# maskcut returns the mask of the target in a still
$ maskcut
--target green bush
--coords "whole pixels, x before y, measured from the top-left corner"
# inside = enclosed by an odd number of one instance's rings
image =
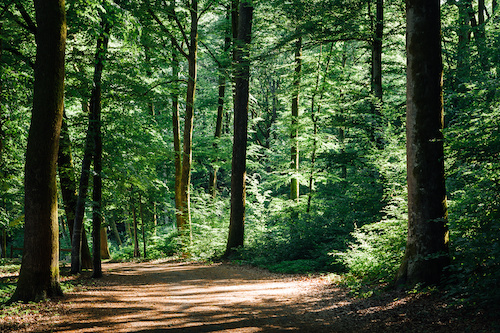
[[[345,253],[333,253],[334,257],[343,262],[351,273],[365,281],[372,281],[387,282],[394,278],[398,268],[401,263],[405,250],[407,229],[406,202],[401,198],[394,200],[386,209],[386,216],[381,221],[363,226],[356,229],[353,233],[354,241]]]

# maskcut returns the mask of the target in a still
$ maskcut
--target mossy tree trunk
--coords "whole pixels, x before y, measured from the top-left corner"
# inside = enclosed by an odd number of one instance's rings
[[[59,244],[58,239],[59,235],[57,205],[57,187],[56,180],[59,139],[63,113],[65,64],[66,24],[64,0],[34,0],[37,27],[36,36],[37,51],[34,78],[33,110],[26,154],[25,171],[25,229],[23,258],[16,290],[10,301],[36,301],[63,294],[59,282]]]
[[[438,284],[443,274],[444,267],[449,263],[446,196],[444,171],[443,130],[442,64],[440,32],[440,1],[407,0],[407,169],[408,191],[408,232],[405,256],[397,276],[397,283],[411,285],[419,284],[427,285]]]

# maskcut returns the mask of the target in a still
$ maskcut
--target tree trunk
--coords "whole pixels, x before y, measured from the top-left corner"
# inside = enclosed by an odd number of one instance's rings
[[[190,198],[191,164],[192,166],[192,144],[195,94],[197,75],[197,56],[198,34],[198,0],[192,0],[190,8],[191,24],[188,57],[188,79],[186,99],[186,109],[184,126],[183,141],[182,171],[180,189],[181,187],[181,211],[180,230],[183,235],[188,238],[190,243],[192,238],[191,229]]]
[[[459,89],[464,82],[468,82],[470,78],[470,55],[469,44],[471,31],[470,24],[470,16],[468,12],[468,7],[466,3],[462,1],[457,3],[459,14],[458,38],[457,53],[457,69],[455,75],[454,81],[455,89]]]
[[[2,106],[4,102],[3,99],[3,68],[2,64],[3,64],[2,58],[3,52],[3,26],[1,21],[0,23],[0,119],[3,119],[3,110]],[[3,146],[5,137],[5,133],[3,129],[3,121],[0,121],[0,159],[2,158],[3,150]]]
[[[157,235],[158,221],[157,207],[157,203],[155,201],[153,204],[153,235],[155,236]]]
[[[412,285],[419,283],[426,285],[438,284],[442,276],[444,267],[449,263],[446,196],[444,170],[443,136],[442,60],[440,38],[440,1],[407,0],[407,168],[408,190],[408,235],[405,255],[397,277],[397,283]]]
[[[101,245],[100,250],[101,248],[100,255],[101,259],[108,259],[110,258],[110,254],[108,245],[108,241],[106,227],[102,226],[101,225],[100,238],[100,243]]]
[[[372,65],[371,88],[374,99],[372,106],[372,111],[374,118],[372,132],[373,130],[373,141],[378,149],[383,149],[384,145],[383,130],[385,126],[382,121],[382,105],[383,99],[382,76],[382,47],[383,37],[384,15],[383,11],[384,7],[383,0],[376,0],[376,7],[374,33],[372,44]]]
[[[118,247],[120,247],[122,246],[122,242],[117,228],[116,223],[114,219],[108,219],[109,222],[113,233],[115,238],[117,242]]]
[[[74,274],[81,272],[81,260],[82,232],[85,208],[85,203],[88,189],[88,185],[90,174],[90,167],[94,154],[97,131],[96,127],[100,119],[101,97],[101,82],[104,65],[104,61],[106,54],[108,38],[101,38],[109,34],[109,25],[103,22],[103,34],[98,38],[95,57],[95,64],[93,82],[93,86],[90,104],[90,109],[88,129],[86,137],[84,156],[82,163],[82,170],[80,178],[79,192],[75,214],[74,228],[72,244],[71,263],[71,273]]]
[[[311,167],[309,177],[309,189],[307,206],[306,211],[308,213],[310,212],[313,190],[317,147],[318,119],[318,115],[321,109],[321,105],[320,104],[322,100],[325,87],[326,78],[328,73],[330,64],[333,47],[334,43],[331,43],[330,49],[328,54],[326,63],[324,71],[321,71],[321,67],[322,47],[320,47],[320,52],[318,61],[316,82],[314,92],[311,99],[311,120],[313,124],[313,147],[311,155]],[[322,72],[324,73],[323,82],[320,87],[320,74]],[[319,94],[319,99],[317,109],[316,108],[316,101],[315,99],[317,94]]]
[[[489,71],[489,60],[487,54],[486,36],[485,23],[485,13],[486,9],[485,4],[485,0],[478,0],[478,25],[476,28],[477,33],[475,33],[475,38],[479,56],[480,63],[484,72]]]
[[[70,237],[70,242],[72,242],[75,214],[77,201],[76,178],[74,171],[74,166],[72,156],[72,145],[69,133],[66,116],[67,115],[63,114],[61,133],[59,142],[58,159],[58,171],[63,204],[67,220]],[[82,268],[88,269],[92,268],[92,261],[88,242],[84,228],[82,228],[82,243],[81,254]]]
[[[182,220],[181,214],[182,210],[181,182],[182,172],[182,157],[180,133],[179,108],[179,63],[177,51],[172,40],[172,79],[174,83],[173,85],[174,89],[171,95],[172,103],[172,113],[173,135],[174,152],[175,174],[175,182],[174,186],[176,215],[176,225],[179,231],[181,230]]]
[[[65,8],[64,0],[34,0],[37,28],[36,38],[37,50],[34,78],[33,110],[27,145],[25,168],[25,208],[24,249],[22,262],[16,290],[10,301],[36,301],[63,294],[59,282],[59,256],[57,198],[57,187],[56,180],[58,147],[63,111],[64,92],[66,27]]]
[[[234,113],[234,135],[232,161],[231,190],[231,203],[230,222],[228,240],[225,255],[230,256],[236,248],[243,246],[244,238],[246,171],[246,157],[247,135],[248,111],[249,89],[250,64],[248,47],[251,41],[251,35],[253,8],[249,0],[243,0],[240,4],[239,12],[238,33],[236,49],[235,88]]]
[[[139,195],[139,212],[141,220],[141,227],[143,243],[143,257],[146,258],[147,256],[147,243],[145,229],[145,221],[143,211],[142,198],[140,194]]]
[[[300,79],[302,63],[302,37],[299,37],[296,42],[295,47],[295,76],[292,89],[291,124],[291,131],[290,135],[291,143],[291,171],[293,174],[291,178],[291,187],[290,198],[298,202],[299,198],[299,181],[298,177],[299,169],[299,143],[298,138],[299,116],[299,105],[300,83]]]
[[[133,237],[134,249],[133,256],[138,258],[139,256],[140,258],[140,253],[138,241],[138,225],[136,213],[135,205],[132,198],[131,199],[131,206],[133,218]]]
[[[4,228],[2,228],[1,237],[1,255],[0,257],[3,258],[7,258],[7,230]]]
[[[93,208],[92,220],[93,252],[93,278],[98,278],[102,277],[101,252],[101,235],[102,213],[102,157],[101,108],[101,85],[99,79],[99,84],[95,86],[96,93],[95,97],[96,99],[94,107],[96,108],[95,116],[94,153],[93,194],[92,208]],[[109,37],[110,27],[103,18],[102,25],[103,29],[97,43],[97,59],[102,71],[107,49]]]
[[[212,162],[213,166],[210,172],[209,185],[209,193],[211,194],[212,198],[216,198],[217,188],[217,174],[218,168],[217,164],[218,160],[218,145],[217,140],[221,137],[222,131],[222,125],[224,117],[224,102],[226,87],[226,74],[227,66],[225,60],[221,60],[219,64],[218,73],[219,73],[218,84],[218,102],[216,124],[213,147],[215,156],[214,160]],[[227,52],[231,44],[231,39],[226,31],[226,35],[223,52]]]

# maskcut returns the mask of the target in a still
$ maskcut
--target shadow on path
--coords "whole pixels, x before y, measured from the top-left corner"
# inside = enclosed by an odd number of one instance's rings
[[[195,264],[165,262],[161,263],[104,264],[105,277],[88,289],[69,294],[65,303],[71,303],[67,312],[50,325],[54,332],[187,332],[397,332],[463,332],[468,328],[467,324],[448,314],[444,304],[419,297],[392,295],[372,300],[352,299],[344,289],[330,287],[324,280],[292,277],[283,277],[252,269],[219,264],[210,266]]]

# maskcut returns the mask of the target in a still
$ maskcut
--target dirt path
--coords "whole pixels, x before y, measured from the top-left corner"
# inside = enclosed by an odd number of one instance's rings
[[[276,275],[257,269],[220,264],[208,265],[168,262],[104,264],[105,277],[68,294],[61,303],[55,303],[53,312],[41,316],[36,323],[15,332],[233,332],[440,332],[490,331],[481,315],[449,308],[431,295],[386,294],[382,297],[367,299],[351,298],[345,289],[333,287],[324,279]]]

